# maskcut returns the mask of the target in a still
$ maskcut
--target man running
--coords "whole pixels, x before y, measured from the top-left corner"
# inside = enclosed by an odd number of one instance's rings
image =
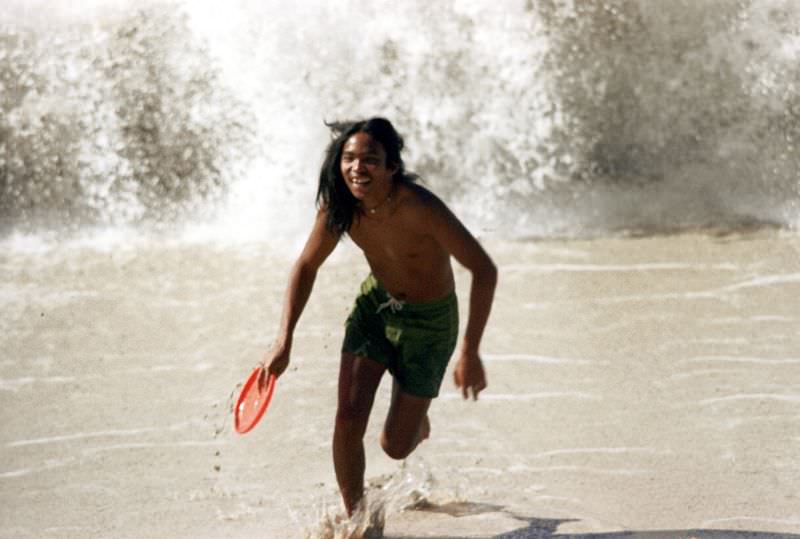
[[[282,319],[275,344],[264,358],[265,371],[280,376],[289,364],[294,329],[311,292],[318,270],[345,233],[362,249],[371,270],[360,291],[346,325],[338,383],[338,401],[333,442],[333,457],[337,481],[347,512],[351,517],[363,497],[365,466],[363,439],[377,388],[385,370],[394,377],[391,403],[379,443],[390,457],[404,460],[431,431],[427,415],[431,400],[437,396],[449,360],[457,344],[458,316],[451,256],[472,273],[467,323],[454,372],[455,382],[465,398],[476,397],[488,385],[478,348],[490,311],[497,279],[497,268],[482,247],[440,199],[415,182],[416,176],[406,172],[402,158],[403,140],[388,120],[376,117],[368,120],[330,125],[333,136],[321,168],[317,198],[318,210],[311,234],[292,269],[285,296]]]

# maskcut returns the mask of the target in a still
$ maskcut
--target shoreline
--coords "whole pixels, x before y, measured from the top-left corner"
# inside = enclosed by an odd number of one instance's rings
[[[366,437],[367,479],[378,485],[394,480],[392,507],[417,502],[429,509],[387,512],[386,537],[600,537],[678,538],[719,539],[718,528],[760,539],[784,539],[800,533],[798,456],[800,315],[794,300],[800,292],[800,235],[769,233],[725,238],[691,235],[652,238],[530,242],[485,242],[501,270],[496,301],[482,347],[490,385],[477,403],[461,401],[449,373],[431,411],[432,434],[403,468],[382,454],[377,441],[390,393],[388,378],[382,382]],[[353,245],[343,245],[320,272],[313,296],[297,328],[292,366],[278,384],[270,409],[255,430],[243,437],[232,433],[231,407],[236,389],[269,344],[279,312],[290,257],[265,244],[245,247],[167,242],[122,249],[66,248],[41,254],[7,252],[0,258],[3,354],[0,358],[0,453],[0,537],[218,537],[222,536],[299,537],[339,504],[330,454],[338,355],[344,320],[367,267]],[[468,277],[460,267],[455,271],[462,313],[466,308]]]

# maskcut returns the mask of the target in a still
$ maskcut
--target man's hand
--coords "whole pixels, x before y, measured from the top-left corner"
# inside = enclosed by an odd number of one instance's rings
[[[262,387],[266,383],[267,375],[272,373],[277,378],[288,368],[290,360],[291,344],[278,343],[276,342],[268,352],[264,356],[262,362],[262,370],[259,377],[259,387]]]
[[[479,393],[487,387],[486,378],[482,362],[477,352],[473,353],[462,351],[454,371],[454,378],[456,386],[461,388],[464,399],[467,399],[471,395],[474,400],[477,400]]]

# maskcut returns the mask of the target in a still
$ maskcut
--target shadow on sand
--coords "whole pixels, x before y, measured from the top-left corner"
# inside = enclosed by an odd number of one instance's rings
[[[531,518],[521,518],[529,523],[526,527],[494,536],[490,539],[800,539],[800,535],[770,532],[712,529],[660,530],[607,532],[599,533],[563,534],[555,533],[559,525],[576,520],[547,520]]]
[[[800,539],[800,534],[734,530],[708,529],[625,531],[594,533],[566,534],[557,533],[557,529],[563,524],[577,521],[577,519],[541,519],[514,515],[514,518],[526,523],[524,527],[497,535],[483,537],[479,536],[470,536],[471,539],[653,539]],[[492,511],[502,511],[502,507],[498,506],[482,504],[466,504],[470,510],[465,507],[463,511],[455,512],[441,508],[420,508],[423,510],[450,514],[454,516],[462,516]],[[464,536],[425,536],[425,539],[465,539]],[[410,536],[386,536],[385,539],[423,539]]]

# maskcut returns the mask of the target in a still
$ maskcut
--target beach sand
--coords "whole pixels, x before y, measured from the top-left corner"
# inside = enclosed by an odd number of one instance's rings
[[[604,538],[800,537],[800,236],[773,231],[729,236],[686,234],[660,237],[557,241],[485,242],[501,269],[496,302],[482,348],[490,386],[477,402],[464,402],[453,386],[451,372],[431,410],[432,436],[403,464],[382,455],[377,441],[391,391],[388,377],[381,386],[366,439],[369,494],[386,512],[385,537]],[[234,395],[275,334],[291,256],[265,244],[238,246],[153,242],[120,249],[70,245],[33,252],[17,249],[0,253],[0,422],[0,538],[160,537],[321,537],[324,514],[340,511],[330,454],[339,348],[345,315],[368,268],[351,244],[343,244],[323,268],[296,334],[292,367],[278,382],[274,400],[262,422],[245,437],[233,433],[231,411]],[[457,270],[463,321],[468,293],[468,275]]]

